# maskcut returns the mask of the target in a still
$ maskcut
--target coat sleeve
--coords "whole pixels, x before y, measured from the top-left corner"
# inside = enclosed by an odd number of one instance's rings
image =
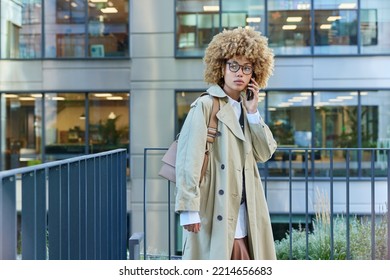
[[[200,196],[199,185],[201,170],[204,158],[207,138],[207,117],[211,108],[206,107],[204,101],[207,100],[207,96],[203,98],[200,98],[193,103],[179,135],[177,151],[176,166],[176,193],[175,210],[176,212],[187,211],[199,211],[200,205]]]
[[[277,144],[270,129],[265,123],[261,116],[258,124],[249,124],[250,126],[252,142],[253,149],[255,158],[257,162],[266,162],[271,158],[277,147]]]

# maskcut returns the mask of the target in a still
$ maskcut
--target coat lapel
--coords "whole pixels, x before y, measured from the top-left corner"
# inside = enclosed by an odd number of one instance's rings
[[[223,106],[221,103],[221,107],[220,110],[217,114],[217,118],[229,128],[235,136],[243,141],[245,141],[245,137],[243,132],[236,117],[232,107],[228,104],[226,102]]]

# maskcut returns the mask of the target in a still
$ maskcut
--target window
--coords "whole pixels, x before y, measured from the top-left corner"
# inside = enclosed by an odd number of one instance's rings
[[[374,0],[361,0],[360,23],[361,49],[362,54],[373,54],[390,53],[390,21],[389,17],[390,9],[390,1]]]
[[[117,148],[128,148],[129,142],[129,116],[128,109],[129,102],[127,93],[63,93],[59,94],[53,93],[45,94],[45,106],[46,116],[45,129],[46,133],[45,146],[46,156],[47,160],[55,160],[62,159],[89,153],[96,153]],[[89,108],[88,113],[85,108]],[[88,101],[88,107],[85,106]]]
[[[104,2],[100,1],[90,0],[88,6],[88,35],[89,47],[88,52],[90,57],[121,57],[129,55],[128,36],[128,0],[113,0]]]
[[[219,32],[220,21],[219,14],[219,1],[203,0],[192,1],[184,0],[178,0],[176,8],[176,20],[177,24],[176,43],[177,55],[196,56],[201,56],[213,36]]]
[[[45,11],[45,36],[46,46],[45,53],[46,57],[61,57],[72,58],[91,57],[95,58],[110,57],[123,57],[129,55],[128,36],[128,0],[114,0],[110,1],[104,0],[87,0],[68,1],[62,0],[57,0],[54,2],[48,1]],[[88,2],[88,9],[85,8]]]
[[[329,176],[329,170],[331,158],[335,166],[334,176],[345,176],[346,160],[346,148],[390,148],[390,120],[387,112],[390,91],[322,91],[310,92],[271,91],[259,93],[259,103],[258,110],[270,128],[279,148],[267,164],[268,168],[268,174],[272,176],[287,176],[289,169],[288,163],[291,157],[293,176],[305,176],[305,148],[340,148],[332,151],[332,155],[328,150],[315,150],[307,155],[309,162],[307,167],[309,175],[322,176]],[[349,153],[349,160],[351,171],[351,176],[364,175],[369,176],[371,155],[375,157],[375,175],[380,176],[386,176],[387,164],[387,154],[383,151],[378,151],[376,155],[372,155],[371,151],[366,149],[359,151],[354,150]],[[178,134],[190,108],[190,105],[202,92],[181,91],[176,93]],[[259,164],[260,171],[263,172],[264,164]],[[282,148],[293,148],[292,153]]]
[[[5,143],[5,151],[1,150],[1,154],[6,156],[2,169],[10,169],[22,167],[41,162],[40,150],[41,146],[40,146],[42,134],[41,122],[42,118],[42,108],[41,104],[42,100],[42,94],[36,93],[27,94],[17,93],[8,94],[3,92],[1,95],[2,104],[5,104],[5,113],[1,125],[4,129],[5,133],[1,135],[2,139],[2,143]]]
[[[358,54],[357,41],[358,26],[357,21],[357,1],[353,0],[347,1],[343,0],[339,0],[331,2],[323,0],[314,2],[315,16],[314,25],[315,39],[314,54]]]
[[[24,59],[39,58],[41,57],[41,37],[42,0],[25,0],[21,2],[17,1],[1,1],[0,32],[2,35],[0,38],[1,48],[1,58],[12,59],[16,59],[20,58]]]
[[[268,2],[268,28],[269,44],[274,50],[275,54],[287,55],[296,54],[311,54],[310,29],[310,24],[311,20],[310,13],[310,0],[302,1],[296,1],[292,0],[286,1],[281,1],[273,0]]]

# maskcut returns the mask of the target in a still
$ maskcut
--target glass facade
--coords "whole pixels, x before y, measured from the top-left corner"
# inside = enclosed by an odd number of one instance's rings
[[[271,176],[286,176],[288,169],[287,164],[291,156],[293,163],[292,169],[295,176],[305,176],[303,163],[306,155],[304,148],[314,147],[319,148],[378,148],[390,147],[390,117],[387,111],[390,101],[390,91],[309,91],[305,92],[287,91],[268,91],[259,93],[259,111],[270,127],[279,148],[295,148],[291,154],[286,150],[281,149],[277,151],[269,162],[268,171]],[[345,176],[346,160],[346,150],[333,150],[331,156],[329,150],[318,150],[308,155],[310,162],[309,167],[309,174],[321,177],[327,177],[331,159],[340,171],[333,176]],[[351,175],[369,175],[370,166],[369,164],[371,151],[350,152]],[[176,92],[178,133],[189,109],[190,104],[199,96],[200,92],[182,92]],[[386,171],[383,167],[387,166],[386,157],[378,152],[376,160],[375,172],[377,176],[385,175]]]
[[[205,48],[215,34],[224,29],[239,27],[252,26],[264,34],[269,38],[269,44],[273,49],[276,55],[347,55],[370,54],[390,54],[390,44],[389,37],[390,27],[388,13],[390,9],[390,2],[377,0],[331,0],[252,0],[238,1],[228,0],[212,1],[192,0],[176,0],[176,56],[202,56]]]
[[[129,4],[128,0],[76,0],[72,1],[64,0],[23,0],[22,2],[1,0],[0,41],[0,59],[25,59],[48,58],[80,58],[129,57],[128,35],[129,29]]]
[[[129,148],[129,93],[11,93],[1,93],[1,117],[0,130],[6,132],[1,134],[2,149],[1,153],[3,157],[1,170],[16,168],[38,163],[63,159],[90,153],[96,153],[117,148]]]

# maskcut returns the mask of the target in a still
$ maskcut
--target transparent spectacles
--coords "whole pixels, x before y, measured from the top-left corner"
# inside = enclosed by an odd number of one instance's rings
[[[248,64],[242,65],[239,64],[235,61],[231,61],[233,62],[227,62],[227,64],[229,67],[229,69],[230,71],[235,73],[239,71],[240,67],[242,70],[242,71],[245,75],[249,75],[252,74],[253,70],[253,68],[252,66]]]

